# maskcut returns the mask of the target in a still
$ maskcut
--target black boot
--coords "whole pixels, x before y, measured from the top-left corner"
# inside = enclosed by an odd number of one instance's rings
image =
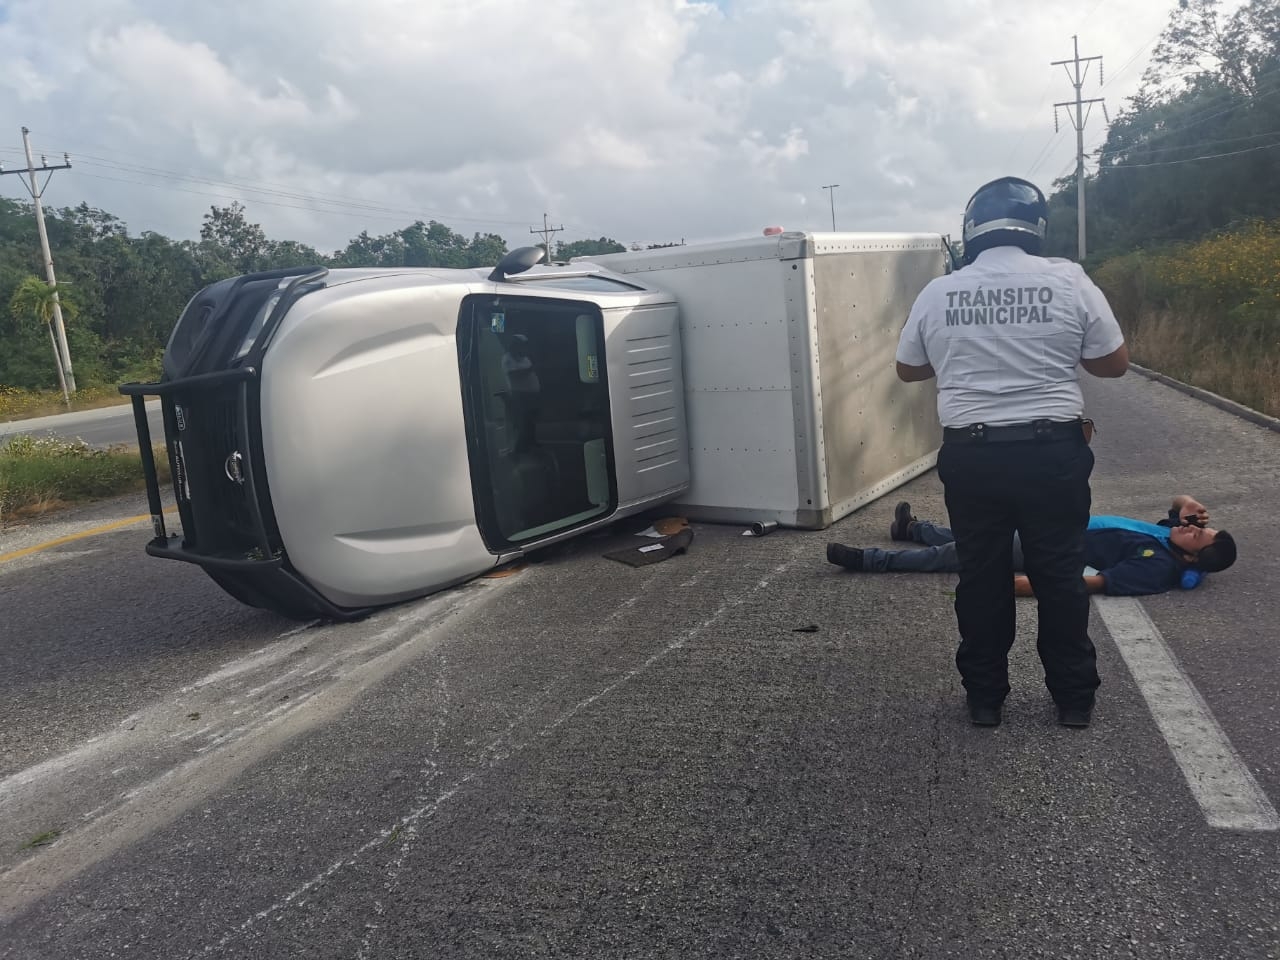
[[[894,519],[890,527],[890,538],[895,541],[912,541],[912,525],[917,519],[912,513],[911,504],[907,501],[902,501],[897,504],[894,511]]]
[[[828,543],[826,554],[828,562],[838,565],[851,571],[863,572],[863,550],[837,543]]]

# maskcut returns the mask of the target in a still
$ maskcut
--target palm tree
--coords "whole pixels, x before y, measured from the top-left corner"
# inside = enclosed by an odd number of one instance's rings
[[[10,312],[15,319],[43,322],[48,329],[55,359],[59,382],[66,404],[70,403],[63,361],[52,326],[55,303],[59,304],[65,319],[73,319],[77,312],[73,303],[59,300],[56,288],[30,274],[22,280],[15,290],[10,302]]]

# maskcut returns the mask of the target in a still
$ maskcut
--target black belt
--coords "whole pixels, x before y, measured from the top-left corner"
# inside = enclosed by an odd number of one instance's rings
[[[1043,419],[1025,423],[991,426],[981,423],[960,427],[944,427],[944,441],[952,443],[1014,442],[1021,441],[1046,441],[1072,439],[1083,439],[1083,420],[1063,422]]]

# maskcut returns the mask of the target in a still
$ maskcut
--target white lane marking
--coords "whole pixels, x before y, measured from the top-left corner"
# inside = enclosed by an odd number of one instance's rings
[[[1097,609],[1147,703],[1210,827],[1252,831],[1272,831],[1280,829],[1280,817],[1215,719],[1206,702],[1181,669],[1175,657],[1140,603],[1132,598],[1097,598]]]

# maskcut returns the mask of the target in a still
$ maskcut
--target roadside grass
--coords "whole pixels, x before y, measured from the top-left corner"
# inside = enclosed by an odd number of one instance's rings
[[[1132,253],[1110,259],[1092,271],[1092,276],[1110,300],[1124,331],[1134,361],[1173,378],[1213,392],[1273,417],[1280,417],[1280,221],[1251,223],[1197,242]]]
[[[1213,333],[1213,324],[1206,319],[1198,323],[1186,315],[1149,311],[1127,336],[1132,356],[1136,362],[1178,380],[1203,388],[1273,417],[1280,417],[1280,343],[1258,343]]]
[[[0,383],[0,422],[95,409],[129,403],[128,399],[120,394],[117,384],[131,381],[146,382],[158,380],[161,375],[161,362],[158,353],[155,357],[139,359],[112,367],[111,382],[80,382],[80,388],[71,396],[69,404],[65,402],[61,392],[55,389],[31,390]]]
[[[82,441],[72,441],[54,437],[38,438],[18,435],[0,447],[0,525],[35,516],[72,504],[102,499],[145,488],[140,455],[135,447],[122,446],[99,450]],[[164,446],[154,447],[157,468],[162,483],[168,480],[168,462]]]
[[[70,406],[65,402],[60,391],[31,391],[0,385],[0,422],[32,418],[63,413],[91,410],[128,403],[130,398],[122,396],[115,385],[95,385],[78,390],[71,398]]]

